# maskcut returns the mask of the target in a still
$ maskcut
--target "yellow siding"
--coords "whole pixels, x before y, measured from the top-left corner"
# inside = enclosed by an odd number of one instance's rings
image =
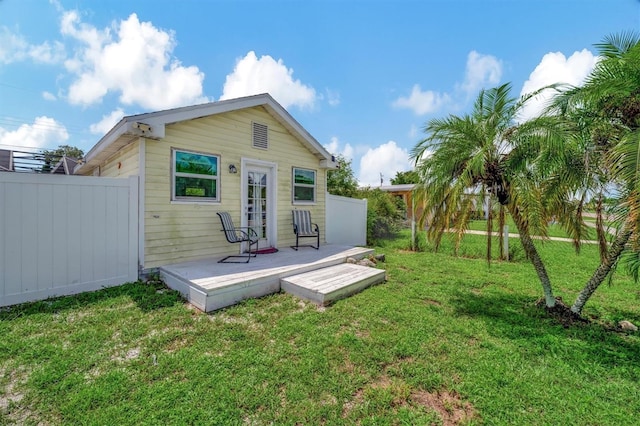
[[[140,174],[139,173],[139,141],[135,141],[120,150],[99,167],[99,176],[106,177],[126,177]],[[93,175],[95,170],[95,169],[86,172],[86,175]]]
[[[145,255],[144,268],[152,268],[167,264],[230,253],[238,252],[238,245],[226,243],[216,211],[228,211],[238,226],[241,216],[241,158],[277,163],[277,238],[279,247],[287,247],[294,243],[290,211],[295,208],[311,210],[313,221],[319,224],[322,234],[320,239],[324,242],[325,204],[325,170],[319,168],[319,160],[261,107],[256,107],[170,125],[166,126],[166,137],[159,141],[147,140],[145,147],[146,166],[145,171]],[[196,151],[220,156],[220,203],[171,203],[171,152],[172,148]],[[291,198],[292,170],[293,166],[316,170],[316,203],[312,205],[293,205]],[[269,130],[269,150],[252,148],[252,121],[267,125]],[[233,162],[239,169],[238,174],[229,174],[228,167]]]

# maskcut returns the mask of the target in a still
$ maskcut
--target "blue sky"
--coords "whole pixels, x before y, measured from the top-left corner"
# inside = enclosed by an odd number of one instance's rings
[[[386,185],[397,171],[410,170],[409,151],[423,136],[421,129],[428,119],[467,112],[479,90],[511,81],[515,96],[555,82],[580,84],[596,62],[594,44],[611,34],[640,30],[640,0],[552,0],[294,1],[112,0],[92,1],[0,0],[0,147],[55,148],[63,143],[89,150],[122,116],[260,93],[269,91],[328,151],[348,157],[361,184],[379,185],[381,172]]]

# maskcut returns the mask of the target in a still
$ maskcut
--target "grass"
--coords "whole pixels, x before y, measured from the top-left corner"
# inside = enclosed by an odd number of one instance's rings
[[[323,309],[285,294],[272,295],[209,314],[196,311],[160,283],[133,283],[92,293],[28,304],[0,310],[0,424],[329,424],[385,425],[390,424],[582,424],[615,425],[636,424],[640,405],[640,336],[618,331],[614,325],[623,318],[640,324],[639,288],[624,276],[598,291],[584,312],[593,322],[565,329],[534,304],[541,292],[531,265],[523,261],[495,262],[489,268],[483,259],[483,236],[467,236],[458,258],[451,255],[451,244],[446,239],[440,252],[406,252],[410,237],[405,232],[393,241],[384,241],[376,252],[386,253],[388,281]],[[540,246],[558,295],[570,302],[597,263],[597,248],[585,246],[578,256],[567,243],[548,242]]]
[[[554,237],[567,238],[568,236],[567,232],[557,223],[553,223],[548,225],[548,237]],[[486,231],[486,220],[475,220],[470,222],[469,229],[473,230]],[[510,233],[518,234],[517,228],[511,217],[507,216],[506,224],[508,227]],[[596,238],[595,230],[587,227],[586,232],[585,240],[594,239]],[[496,232],[499,230],[499,224],[496,218],[494,220],[493,227],[493,231]]]

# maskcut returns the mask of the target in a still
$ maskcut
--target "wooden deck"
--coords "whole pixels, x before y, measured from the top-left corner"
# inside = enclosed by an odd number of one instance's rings
[[[290,293],[318,304],[325,305],[358,292],[367,287],[384,281],[386,272],[380,269],[345,263],[304,273],[281,279],[281,290]]]
[[[371,249],[333,245],[322,245],[319,250],[303,248],[297,251],[285,247],[276,253],[259,255],[247,263],[217,263],[218,258],[212,258],[163,266],[160,270],[160,275],[168,286],[181,292],[189,302],[203,311],[208,312],[235,304],[247,298],[259,297],[281,291],[281,279],[345,263],[347,258],[352,257],[358,259],[373,253]],[[321,300],[307,297],[314,302],[324,304],[362,289],[362,283],[345,280],[341,288],[330,290]],[[341,287],[339,282],[333,282],[333,286]],[[308,291],[318,293],[317,288]],[[299,292],[297,296],[306,297]],[[339,273],[334,271],[334,275]]]

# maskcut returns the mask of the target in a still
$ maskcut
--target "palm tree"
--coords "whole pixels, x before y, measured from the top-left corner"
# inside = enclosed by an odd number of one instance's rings
[[[567,135],[560,150],[551,148],[547,150],[545,159],[547,175],[545,182],[546,203],[555,213],[556,219],[560,222],[573,240],[577,251],[588,229],[582,216],[588,202],[594,204],[596,218],[595,227],[600,253],[601,261],[605,258],[608,250],[607,239],[607,232],[605,228],[605,208],[604,201],[609,193],[610,172],[606,161],[606,154],[611,147],[609,139],[602,137],[608,126],[597,113],[581,106],[577,108],[566,102],[562,95],[558,95],[546,112],[561,121],[565,127]]]
[[[576,299],[570,310],[579,315],[591,296],[616,266],[625,251],[637,251],[640,223],[640,37],[632,32],[606,37],[603,42],[597,45],[601,58],[583,86],[569,89],[558,95],[554,101],[556,112],[569,113],[579,117],[590,116],[592,120],[587,128],[590,146],[597,149],[596,158],[591,160],[591,164],[596,163],[602,167],[584,167],[583,177],[588,178],[583,183],[585,190],[597,188],[596,194],[602,194],[601,190],[606,186],[615,186],[617,197],[617,212],[615,221],[618,225],[618,230],[610,247],[601,248],[601,262]],[[602,223],[601,217],[597,222]]]
[[[508,83],[498,87],[481,91],[470,114],[462,116],[451,115],[446,118],[429,120],[424,129],[427,136],[414,147],[411,154],[422,181],[416,188],[416,196],[426,207],[421,218],[421,226],[428,216],[430,220],[427,237],[434,242],[437,248],[444,233],[453,228],[456,232],[459,243],[479,203],[490,206],[496,204],[509,213],[516,224],[525,253],[533,265],[542,285],[546,306],[550,308],[555,306],[556,302],[545,266],[531,238],[532,232],[546,237],[549,215],[543,204],[543,192],[535,179],[539,174],[537,159],[541,154],[543,146],[557,146],[562,134],[562,126],[546,116],[519,123],[518,117],[527,101],[537,95],[540,91],[517,99],[510,95],[511,85]],[[489,208],[487,224],[487,255],[490,259],[493,209]],[[504,221],[504,216],[498,213],[500,221]]]

